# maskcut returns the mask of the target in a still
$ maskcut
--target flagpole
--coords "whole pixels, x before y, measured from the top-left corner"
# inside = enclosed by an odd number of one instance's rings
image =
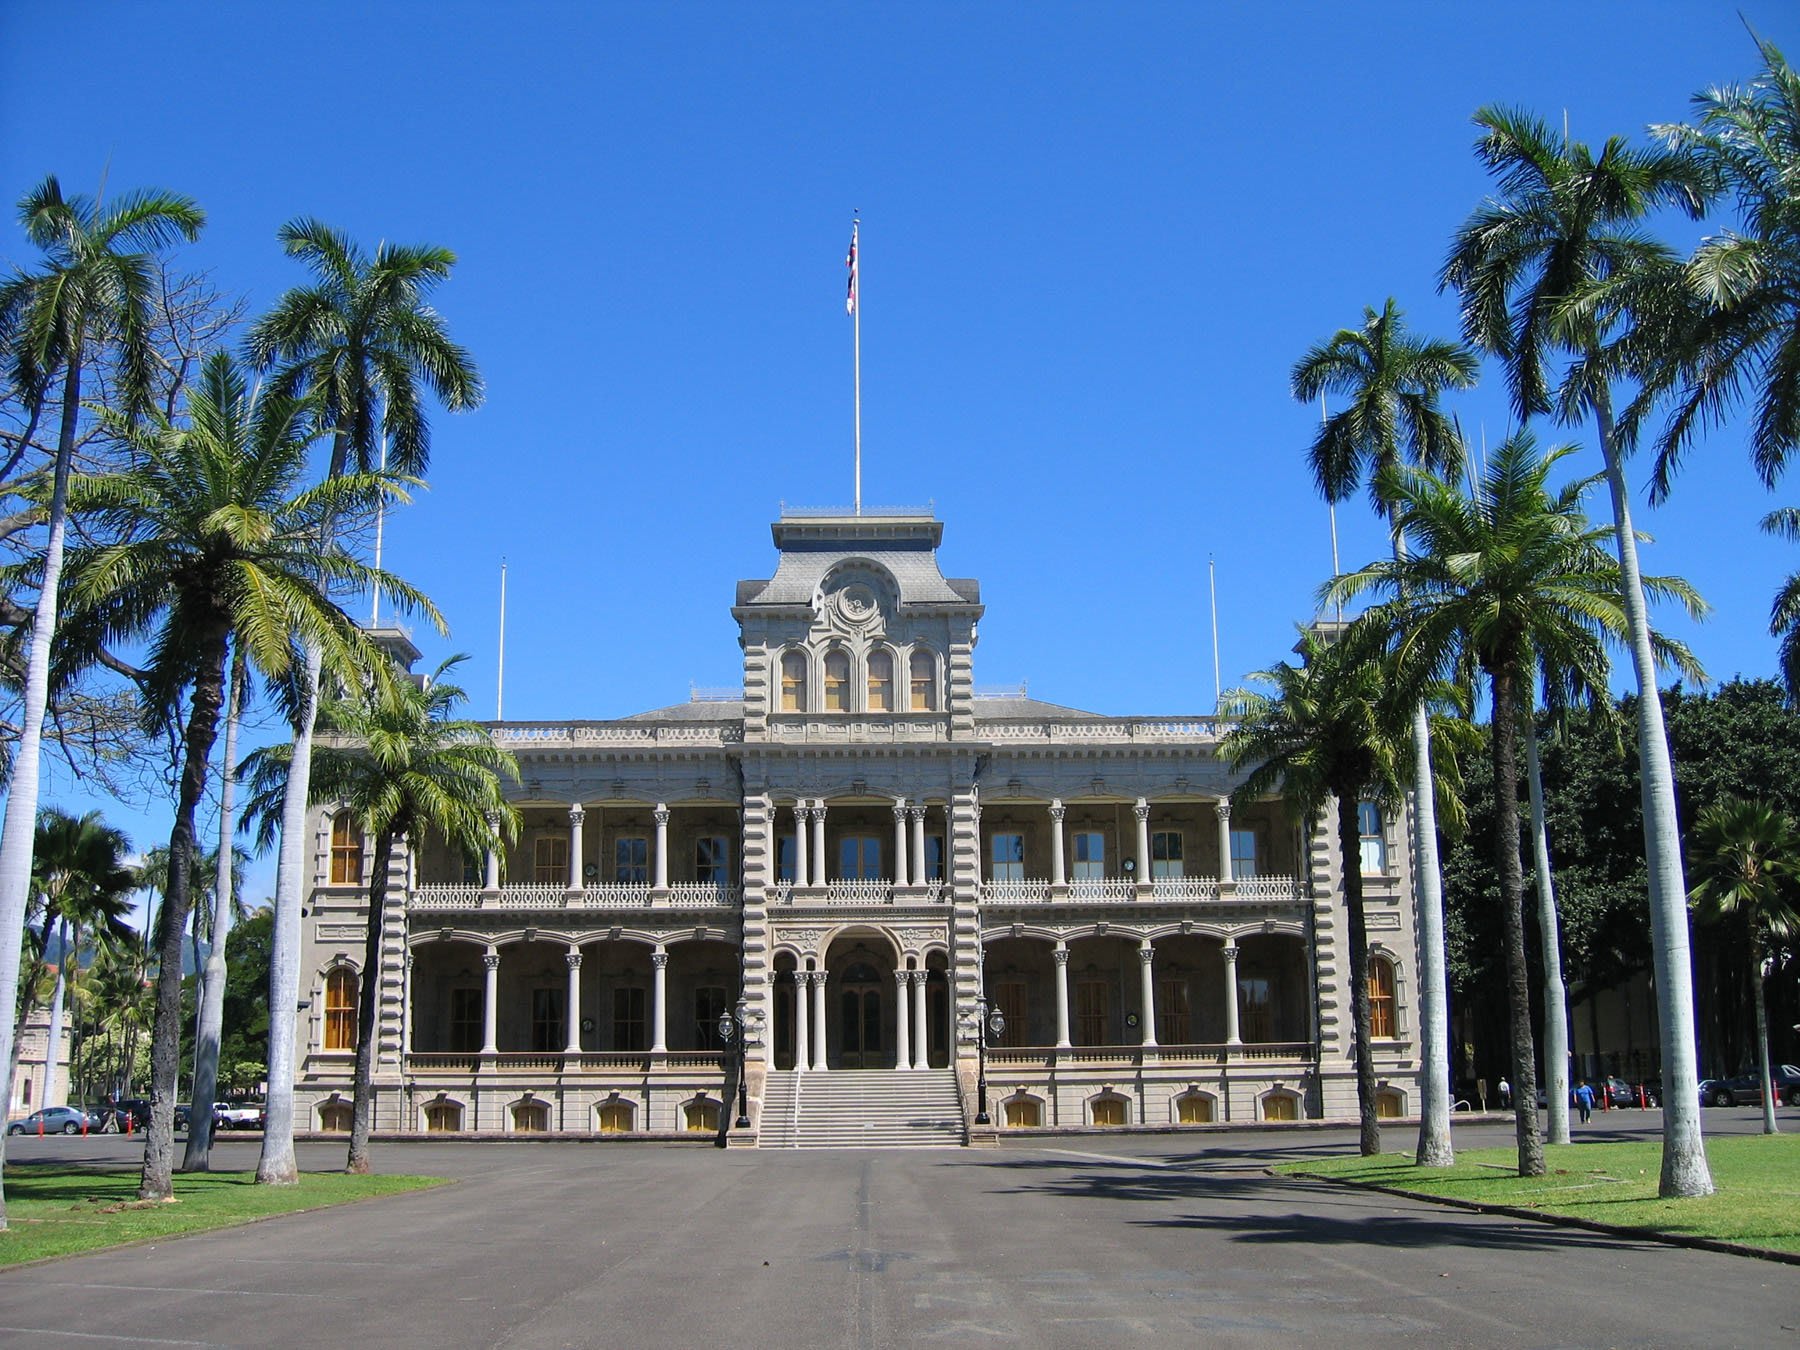
[[[376,571],[380,571],[382,560],[385,495],[378,500],[373,564]],[[381,588],[378,580],[373,587],[371,629],[380,628],[379,614]],[[385,431],[382,435],[380,469],[386,473],[388,456],[388,439]]]
[[[1220,670],[1216,585],[1216,566],[1213,558],[1209,553],[1209,589],[1211,601],[1211,619],[1213,658],[1215,681],[1215,716],[1219,713],[1222,702],[1222,690]]]
[[[854,479],[854,512],[860,517],[862,496],[861,449],[860,320],[860,260],[858,256],[859,220],[853,217],[853,229],[849,260],[850,277],[848,302],[853,319],[854,445],[855,456]]]
[[[1335,513],[1335,503],[1328,499],[1328,511],[1330,526],[1332,557],[1332,575],[1334,583],[1340,574],[1339,549]],[[1321,411],[1321,428],[1327,424],[1325,398],[1322,390],[1320,397]],[[1336,606],[1336,620],[1342,623],[1342,606],[1341,601]]]
[[[507,564],[503,555],[500,574],[499,633],[496,696],[496,721],[503,721],[503,696]]]

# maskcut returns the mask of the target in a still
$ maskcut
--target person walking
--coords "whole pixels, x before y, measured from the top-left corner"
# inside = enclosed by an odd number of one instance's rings
[[[1577,1088],[1574,1094],[1580,1117],[1581,1122],[1586,1123],[1590,1120],[1595,1098],[1594,1090],[1584,1078]]]
[[[1512,1089],[1508,1080],[1504,1076],[1499,1080],[1498,1088],[1500,1103],[1503,1110],[1510,1109],[1512,1104]]]

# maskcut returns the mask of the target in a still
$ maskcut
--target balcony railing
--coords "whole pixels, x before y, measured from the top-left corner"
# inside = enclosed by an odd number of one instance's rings
[[[409,1071],[422,1074],[465,1074],[486,1073],[543,1075],[579,1072],[601,1073],[620,1072],[640,1073],[660,1067],[683,1070],[722,1068],[721,1051],[583,1051],[573,1053],[503,1051],[491,1054],[476,1052],[412,1052],[406,1057]]]
[[[604,883],[572,891],[551,884],[509,885],[491,891],[472,884],[423,884],[408,895],[407,906],[410,911],[469,911],[570,910],[735,908],[741,903],[741,887],[711,883],[678,883],[661,892],[644,883]]]
[[[1226,883],[1210,877],[1155,878],[1146,891],[1133,881],[1121,878],[1077,879],[1058,887],[1042,878],[989,880],[982,883],[981,900],[988,905],[1028,905],[1046,903],[1152,903],[1209,904],[1222,902],[1293,903],[1305,898],[1293,877],[1267,876]]]
[[[991,1070],[1003,1067],[1045,1069],[1058,1066],[1119,1064],[1140,1065],[1147,1053],[1163,1064],[1182,1063],[1224,1064],[1248,1061],[1311,1061],[1314,1047],[1308,1041],[1230,1045],[1220,1043],[1173,1044],[1156,1046],[1125,1045],[1054,1047],[990,1047],[986,1053]]]

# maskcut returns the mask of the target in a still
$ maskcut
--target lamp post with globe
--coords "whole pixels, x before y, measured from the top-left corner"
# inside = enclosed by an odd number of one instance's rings
[[[976,1010],[960,1019],[962,1028],[976,1039],[978,1050],[977,1112],[974,1123],[980,1125],[990,1125],[991,1121],[988,1111],[985,1055],[988,1036],[998,1037],[1004,1033],[1005,1019],[1000,1007],[991,1004],[984,996],[976,999]]]
[[[746,1063],[748,1042],[760,1027],[762,1016],[760,1012],[747,1011],[747,1000],[740,998],[735,1007],[721,1012],[716,1026],[721,1041],[729,1047],[735,1044],[737,1064],[737,1116],[733,1128],[748,1129],[751,1125],[747,1109]]]

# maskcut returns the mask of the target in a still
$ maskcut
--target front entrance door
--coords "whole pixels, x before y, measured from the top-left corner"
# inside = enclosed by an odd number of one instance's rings
[[[846,970],[839,991],[839,1063],[845,1069],[888,1067],[883,1052],[882,1036],[883,984],[875,968],[859,962]]]

